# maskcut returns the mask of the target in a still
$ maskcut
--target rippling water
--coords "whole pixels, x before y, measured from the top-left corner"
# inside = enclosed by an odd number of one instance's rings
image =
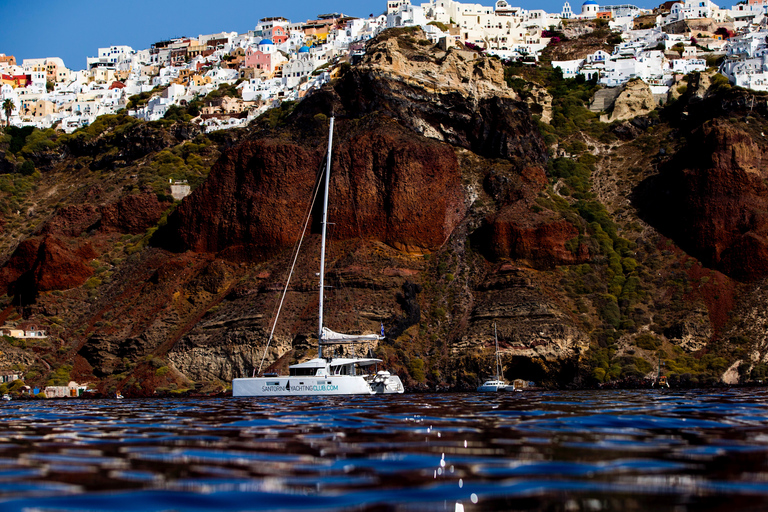
[[[147,399],[2,402],[0,410],[0,510],[96,511],[391,510],[543,510],[767,510],[768,502],[768,392],[763,390],[709,391],[628,391],[405,395],[316,399]]]

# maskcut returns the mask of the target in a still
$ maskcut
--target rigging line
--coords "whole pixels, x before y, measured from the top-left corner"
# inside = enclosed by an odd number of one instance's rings
[[[314,194],[311,202],[310,202],[305,210],[305,215],[311,216],[317,195],[322,182],[322,178],[325,167],[324,159],[320,166],[320,167],[316,176],[316,181],[313,186]],[[295,243],[291,253],[293,255],[298,253],[301,245],[301,239],[298,239]],[[273,310],[273,318],[279,310],[279,301],[277,301]],[[289,282],[291,274],[289,270],[285,276],[285,280]]]
[[[317,178],[317,186],[315,187],[314,194],[310,203],[301,236],[296,247],[293,260],[279,304],[265,349],[258,370],[258,374],[260,374],[269,347],[271,343],[279,316],[281,310],[287,293],[291,278],[293,274],[300,250],[312,213],[322,180]],[[320,177],[328,170],[324,167],[319,176]]]

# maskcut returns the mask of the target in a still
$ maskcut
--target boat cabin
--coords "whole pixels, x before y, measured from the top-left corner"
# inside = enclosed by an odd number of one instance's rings
[[[369,373],[368,368],[382,362],[382,360],[373,358],[360,359],[344,358],[327,359],[317,358],[306,362],[289,366],[289,376],[350,376],[365,375]]]

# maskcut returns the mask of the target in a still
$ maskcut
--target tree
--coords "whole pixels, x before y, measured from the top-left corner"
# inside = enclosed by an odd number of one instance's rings
[[[15,107],[13,100],[9,99],[5,99],[2,104],[2,108],[4,111],[6,118],[6,127],[10,126],[10,116],[12,112]]]
[[[36,170],[34,163],[30,160],[24,160],[21,166],[19,171],[22,175],[29,176],[33,175]]]

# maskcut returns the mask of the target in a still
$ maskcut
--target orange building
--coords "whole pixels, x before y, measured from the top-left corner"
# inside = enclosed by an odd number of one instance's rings
[[[0,65],[6,64],[8,65],[15,66],[16,64],[16,60],[14,56],[13,55],[7,56],[4,54],[0,54]]]

